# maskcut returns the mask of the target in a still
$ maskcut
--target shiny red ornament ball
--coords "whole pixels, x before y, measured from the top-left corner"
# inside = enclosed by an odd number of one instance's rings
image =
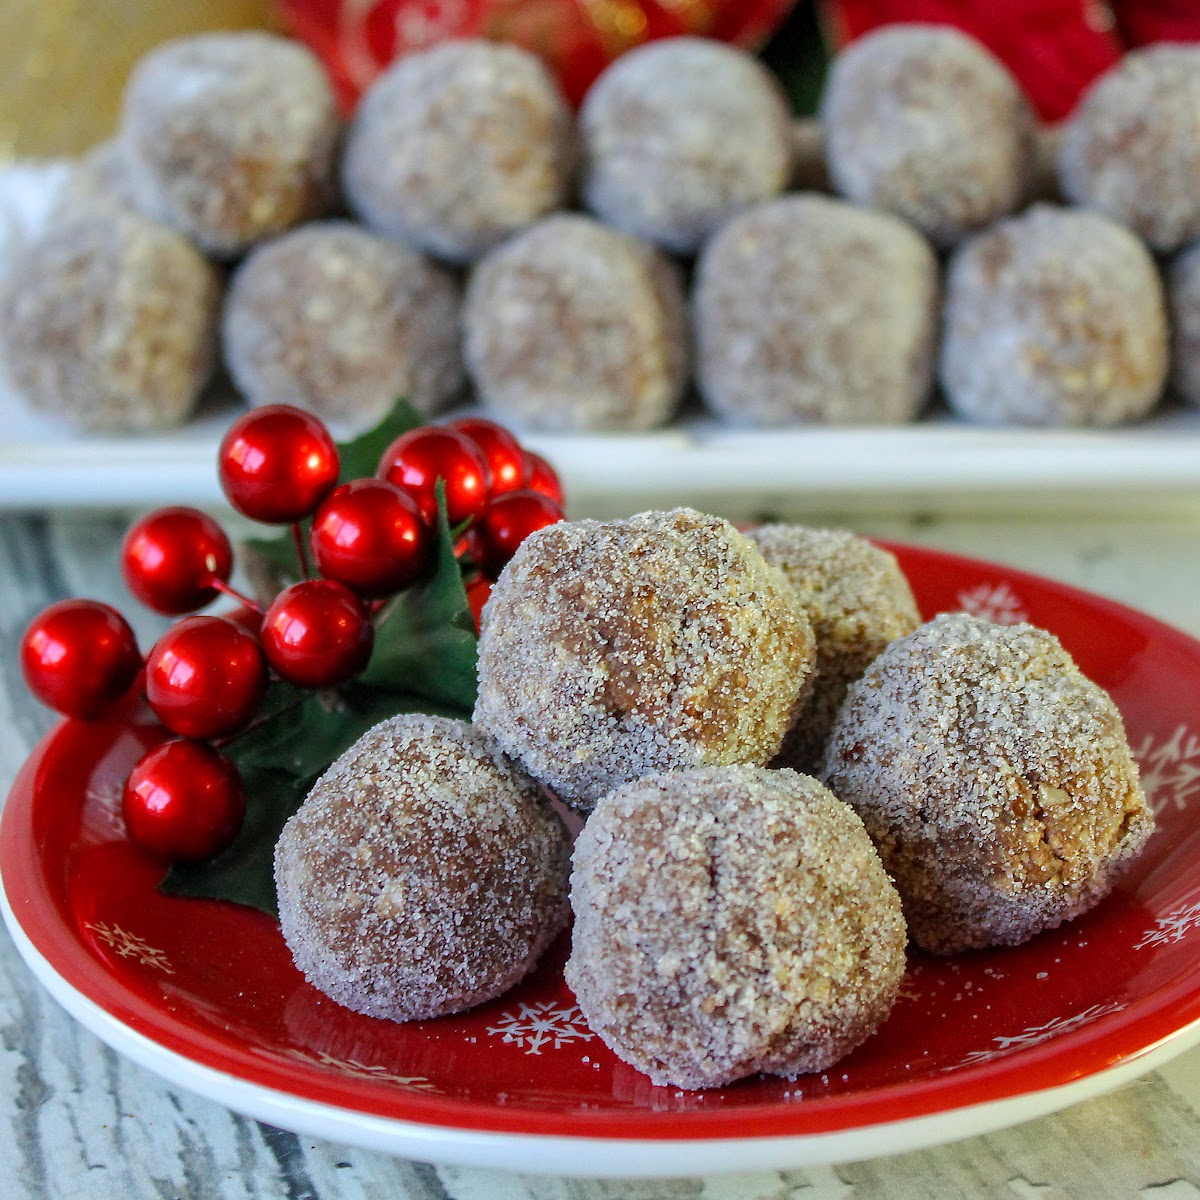
[[[129,688],[143,665],[134,634],[124,617],[109,605],[83,598],[56,602],[37,615],[25,631],[20,646],[20,663],[27,686],[39,700],[64,715],[87,719],[104,716]]]
[[[500,424],[484,418],[463,418],[447,423],[446,428],[459,432],[472,441],[485,455],[491,474],[491,495],[495,496],[528,486],[530,467],[527,455],[515,437]]]
[[[561,507],[542,493],[525,489],[498,496],[487,506],[476,528],[478,551],[483,572],[493,579],[513,555],[520,544],[534,531],[565,519]]]
[[[225,736],[244,727],[259,708],[267,683],[266,663],[256,638],[229,619],[212,616],[190,616],[176,623],[155,645],[146,661],[146,695],[151,708],[166,727],[185,737],[205,739]]]
[[[129,590],[142,603],[159,613],[174,615],[193,611],[211,602],[219,593],[213,582],[226,583],[232,571],[233,556],[228,536],[215,520],[197,509],[179,506],[157,509],[134,524],[127,533],[122,546],[122,572]]]
[[[541,493],[553,501],[561,508],[565,506],[565,497],[561,482],[554,468],[541,456],[531,451],[527,451],[526,455],[529,472],[528,488]]]
[[[365,598],[381,598],[408,586],[422,574],[429,562],[431,543],[429,530],[414,499],[387,480],[364,478],[339,486],[323,501],[314,518],[310,542],[319,573],[345,585]]]
[[[132,840],[148,852],[171,861],[194,862],[209,858],[230,844],[241,827],[245,811],[244,792],[236,769],[228,759],[208,745],[196,741],[174,740],[165,742],[142,758],[132,770],[123,792],[122,809],[127,831]]]
[[[335,686],[359,674],[367,664],[373,646],[374,630],[363,602],[347,586],[333,580],[322,579],[304,581],[287,588],[276,597],[264,616],[261,635],[263,649],[270,664],[282,678],[298,685],[319,688]]]
[[[437,512],[435,485],[439,478],[444,481],[448,518],[451,525],[476,517],[483,511],[491,495],[491,473],[484,453],[466,436],[452,429],[440,427],[422,427],[403,435],[394,441],[381,458],[377,476],[398,486],[415,500],[426,523],[432,528],[436,528]]]
[[[231,505],[243,515],[268,524],[288,524],[309,516],[338,482],[339,458],[336,445],[326,426],[313,414],[290,405],[270,405],[252,410],[233,423],[222,441],[217,462],[221,485]]]

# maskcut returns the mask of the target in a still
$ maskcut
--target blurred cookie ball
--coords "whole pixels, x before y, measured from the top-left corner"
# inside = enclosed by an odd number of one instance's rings
[[[607,223],[678,253],[689,254],[738,208],[783,192],[792,170],[792,127],[788,104],[779,83],[754,58],[719,43],[697,37],[658,40],[619,58],[592,86],[579,115],[585,162],[581,189],[588,207]]]
[[[64,185],[55,205],[52,220],[64,224],[93,219],[104,214],[138,214],[137,194],[130,176],[129,162],[120,139],[113,138],[96,146],[72,163]]]
[[[0,283],[0,356],[12,384],[32,408],[59,417],[82,430],[101,433],[137,432],[178,426],[189,416],[213,364],[220,293],[219,275],[186,239],[170,229],[136,216],[110,216],[56,229],[16,253]]]
[[[1060,177],[1064,193],[1074,203],[1094,209],[1128,226],[1158,251],[1174,250],[1200,235],[1200,140],[1197,136],[1197,114],[1200,110],[1200,46],[1161,45],[1131,52],[1094,85],[1072,117],[1064,133],[1059,161]]]
[[[946,246],[1021,206],[1035,168],[1035,118],[1026,98],[1005,66],[973,38],[945,26],[906,24],[885,27],[854,42],[834,61],[822,103],[829,171],[837,190],[853,201],[890,211],[909,220],[940,246]]]
[[[484,404],[500,421],[538,430],[649,429],[663,424],[674,412],[687,379],[685,298],[678,269],[654,248],[581,215],[559,215],[545,220],[494,251],[476,267],[467,291],[464,318],[466,363]]]
[[[333,161],[341,127],[334,99],[318,59],[298,43],[264,33],[203,34],[166,43],[145,56],[132,71],[124,97],[122,133],[133,185],[144,212],[190,236],[203,250],[225,258],[235,256],[257,242],[325,212],[333,193]]]
[[[343,220],[311,224],[265,243],[251,252],[233,275],[222,319],[222,339],[226,363],[239,388],[253,406],[286,402],[306,409],[347,431],[361,431],[379,422],[401,396],[425,416],[447,405],[464,383],[459,343],[460,292],[451,274],[414,251]]]
[[[403,58],[382,75],[363,99],[349,133],[343,167],[343,183],[347,200],[355,214],[372,228],[453,262],[470,262],[507,237],[565,203],[570,193],[574,156],[573,118],[554,81],[536,57],[516,47],[484,41],[454,41]]]
[[[1112,425],[1142,417],[1152,409],[1160,396],[1168,370],[1168,329],[1162,288],[1156,266],[1144,246],[1125,228],[1096,213],[1038,205],[1019,217],[1008,219],[958,249],[948,271],[940,375],[950,404],[963,416],[980,422],[1062,426]]]
[[[707,405],[726,421],[750,426],[782,426],[810,422],[845,424],[896,423],[911,420],[922,406],[930,386],[936,334],[939,284],[935,255],[922,237],[897,218],[815,195],[796,195],[759,205],[735,217],[706,246],[699,260],[693,299],[693,325],[698,383]]]
[[[1167,271],[1166,279],[1172,331],[1172,360],[1171,383],[1189,404],[1200,405],[1200,245],[1192,247],[1174,259]]]

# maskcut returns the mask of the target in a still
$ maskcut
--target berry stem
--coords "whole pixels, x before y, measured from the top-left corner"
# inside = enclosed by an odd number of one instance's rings
[[[305,540],[299,522],[292,522],[291,530],[296,549],[300,567],[304,579],[310,579],[312,574],[305,545]]]
[[[225,582],[213,577],[208,585],[222,594],[237,601],[248,608],[260,614],[263,612],[263,607],[251,598],[235,589]]]

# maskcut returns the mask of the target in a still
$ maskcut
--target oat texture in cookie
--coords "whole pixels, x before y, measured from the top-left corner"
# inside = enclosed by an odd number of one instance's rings
[[[867,1038],[888,1015],[905,969],[906,936],[900,901],[858,816],[813,778],[790,771],[730,765],[653,775],[604,796],[575,844],[571,889],[575,923],[566,978],[592,1028],[618,1056],[660,1083],[689,1088],[720,1086],[757,1071],[784,1076],[823,1070]]]
[[[829,731],[849,687],[890,642],[915,630],[921,621],[911,589],[893,554],[848,531],[809,528],[797,525],[769,524],[748,532],[767,561],[781,570],[806,609],[816,640],[816,661],[810,692],[774,765],[810,772],[820,768]]]
[[[687,509],[640,514],[627,520],[560,523],[535,532],[524,542],[500,576],[482,615],[476,723],[567,803],[586,813],[607,790],[652,772],[692,766],[769,762],[791,725],[813,661],[815,643],[802,605],[779,571],[767,564],[753,544],[724,520]]]
[[[286,826],[276,847],[275,870],[282,932],[297,965],[311,983],[340,1004],[364,1014],[398,1020],[421,1019],[464,1010],[503,993],[526,974],[567,919],[568,840],[565,829],[534,782],[499,753],[487,738],[463,721],[402,714],[371,729],[330,767]]]
[[[827,744],[824,775],[832,791],[857,809],[904,901],[910,934],[921,948],[937,953],[1018,943],[1082,914],[1102,899],[1154,830],[1154,820],[1145,800],[1119,712],[1106,692],[1084,676],[1054,636],[1030,625],[998,626],[965,614],[948,614],[889,645],[850,689]]]

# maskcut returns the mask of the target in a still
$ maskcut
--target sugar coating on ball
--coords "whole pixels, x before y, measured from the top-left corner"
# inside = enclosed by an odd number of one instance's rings
[[[790,1078],[825,1069],[865,1040],[887,1018],[905,969],[906,936],[900,901],[858,816],[814,779],[789,771],[730,765],[653,775],[604,796],[576,842],[571,883],[575,925],[565,976],[590,1026],[614,1053],[661,1085],[694,1088],[721,1086],[758,1071]]]
[[[706,404],[727,422],[760,427],[815,422],[843,424],[896,423],[911,420],[924,404],[931,382],[938,315],[939,281],[935,255],[921,236],[895,217],[862,209],[835,199],[804,193],[765,203],[739,214],[708,242],[698,262],[692,313],[698,383]]]
[[[72,163],[64,185],[56,199],[53,211],[53,221],[63,225],[93,219],[108,214],[137,214],[139,210],[138,198],[130,173],[129,163],[120,138],[113,138],[94,147]]]
[[[525,976],[567,919],[568,841],[566,831],[532,780],[505,759],[483,735],[464,722],[407,713],[377,724],[335,761],[285,826],[274,855],[282,933],[296,963],[309,982],[343,1006],[367,1015],[405,1021],[462,1011],[501,994]]]
[[[579,215],[551,216],[494,251],[477,266],[468,287],[464,312],[465,358],[483,404],[502,422],[539,430],[649,429],[667,422],[679,402],[687,377],[686,303],[679,270],[652,246]]]
[[[1172,261],[1166,272],[1166,281],[1172,338],[1172,357],[1171,382],[1183,398],[1192,405],[1200,405],[1200,246],[1194,246],[1180,254]]]
[[[421,414],[429,415],[443,407],[462,389],[463,373],[459,344],[460,292],[451,274],[416,252],[343,220],[309,224],[256,247],[233,274],[221,327],[226,362],[239,388],[253,405],[284,403],[306,408],[340,428],[355,432],[375,425],[402,396]]]
[[[197,34],[152,49],[134,68],[125,91],[121,135],[128,157],[132,182],[143,211],[188,235],[208,252],[221,256],[235,256],[256,242],[325,212],[334,193],[333,162],[341,127],[334,98],[318,59],[297,42],[261,32]]]
[[[1119,713],[1107,693],[1084,676],[1055,637],[1030,625],[998,626],[961,613],[941,616],[886,648],[850,690],[827,745],[825,775],[829,787],[858,811],[903,899],[910,934],[921,948],[938,953],[1019,943],[1088,911],[1105,895],[1154,830]]]
[[[654,41],[618,58],[592,86],[579,113],[584,162],[581,190],[588,207],[607,223],[681,254],[691,253],[739,207],[783,192],[792,170],[792,133],[789,107],[779,84],[762,65],[746,54],[711,40],[686,37]]]
[[[686,508],[606,522],[590,520],[552,525],[527,537],[500,576],[482,615],[475,722],[538,779],[576,809],[587,812],[604,792],[654,771],[743,762],[763,765],[777,752],[793,717],[814,656],[812,633],[802,607],[783,578],[729,522]]]
[[[774,764],[809,772],[820,768],[828,735],[849,687],[889,643],[914,631],[922,623],[910,586],[894,555],[849,531],[808,528],[800,525],[768,524],[747,533],[769,563],[781,570],[806,609],[816,640],[816,660],[811,691]]]
[[[1098,214],[1040,205],[998,224],[958,249],[948,269],[940,374],[950,404],[962,415],[981,422],[1063,426],[1112,425],[1142,417],[1155,407],[1168,371],[1168,329],[1163,290],[1155,264],[1143,245],[1128,230]]]
[[[1090,89],[1066,126],[1060,150],[1059,173],[1064,193],[1072,202],[1092,208],[1128,226],[1157,250],[1171,251],[1200,236],[1200,141],[1197,137],[1197,113],[1200,109],[1200,47],[1167,44],[1130,51]]]
[[[181,235],[139,217],[109,215],[86,222],[57,227],[16,252],[0,282],[0,355],[12,385],[32,408],[59,417],[79,429],[100,433],[137,432],[175,427],[189,417],[213,364],[221,287],[216,271]]]
[[[463,39],[406,56],[384,73],[364,96],[350,131],[343,166],[343,182],[349,206],[369,226],[450,261],[467,262],[566,202],[570,192],[575,159],[574,124],[568,105],[540,60],[515,46]]]
[[[1020,207],[1035,168],[1035,118],[1015,79],[997,58],[972,38],[950,27],[915,24],[886,26],[853,42],[833,62],[822,103],[829,171],[837,190],[853,201],[887,210],[912,222],[939,246],[953,245],[965,235]]]

